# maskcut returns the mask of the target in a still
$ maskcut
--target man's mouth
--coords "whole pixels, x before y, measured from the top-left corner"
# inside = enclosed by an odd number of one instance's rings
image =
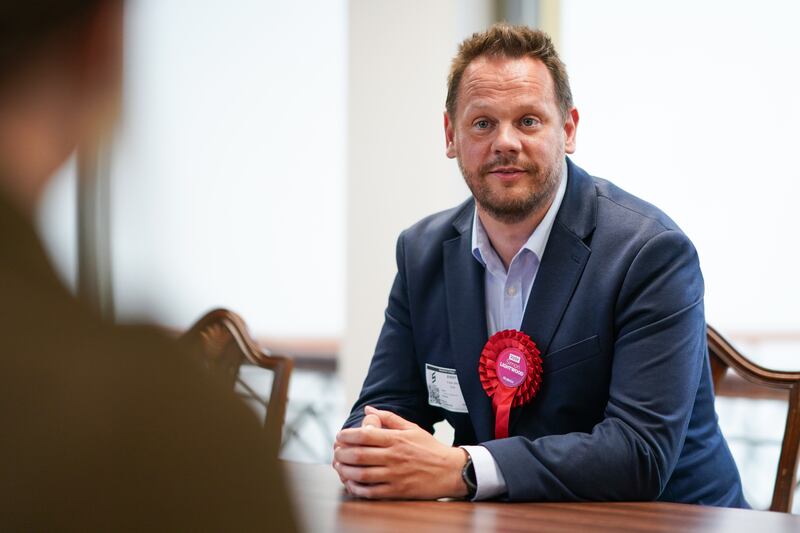
[[[498,167],[490,171],[490,173],[513,174],[525,172],[525,169],[517,167]]]
[[[501,179],[501,180],[506,181],[515,180],[520,177],[527,172],[524,168],[512,166],[503,166],[501,167],[497,167],[489,171],[488,175],[489,174]]]

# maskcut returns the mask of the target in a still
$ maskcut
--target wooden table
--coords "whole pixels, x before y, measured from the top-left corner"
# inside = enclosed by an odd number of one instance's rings
[[[552,532],[575,531],[614,531],[680,532],[693,531],[733,533],[738,531],[761,533],[800,532],[800,516],[768,512],[665,503],[473,503],[461,501],[412,502],[408,501],[368,501],[351,499],[344,494],[335,472],[327,465],[311,465],[286,462],[287,477],[293,486],[298,514],[307,531],[315,533],[335,532],[374,532],[378,531],[420,533],[431,531],[442,532],[545,531]]]

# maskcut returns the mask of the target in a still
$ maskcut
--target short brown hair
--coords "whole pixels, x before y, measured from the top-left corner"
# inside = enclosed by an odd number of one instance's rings
[[[0,0],[0,86],[4,80],[5,76],[27,60],[47,39],[60,30],[74,29],[87,19],[90,13],[106,0]]]
[[[556,98],[563,118],[566,119],[568,111],[573,107],[573,99],[565,66],[559,57],[549,36],[544,32],[524,26],[516,26],[505,23],[498,23],[483,32],[475,33],[460,44],[457,55],[453,59],[448,77],[448,89],[446,101],[446,111],[454,119],[460,81],[468,65],[480,56],[517,58],[528,57],[539,59],[547,68],[553,78]]]

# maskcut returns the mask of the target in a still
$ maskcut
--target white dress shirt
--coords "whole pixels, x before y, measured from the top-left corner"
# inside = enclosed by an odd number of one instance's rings
[[[473,218],[472,237],[472,252],[474,257],[485,269],[485,293],[487,329],[490,336],[499,331],[506,329],[520,329],[526,306],[553,225],[565,193],[567,182],[567,168],[565,163],[563,167],[561,182],[551,205],[544,217],[512,260],[507,271],[492,245],[476,210]],[[482,446],[463,446],[472,459],[476,474],[477,488],[474,500],[488,499],[506,493],[506,484],[503,475],[488,449]]]

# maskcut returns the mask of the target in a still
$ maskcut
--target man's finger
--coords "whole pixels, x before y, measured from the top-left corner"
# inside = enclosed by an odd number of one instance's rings
[[[360,428],[350,428],[341,430],[336,436],[336,440],[342,445],[374,446],[387,447],[393,443],[396,434],[392,430],[381,429],[370,426]]]
[[[373,466],[365,467],[340,464],[338,470],[341,477],[346,481],[354,481],[361,484],[372,484],[389,482],[391,473],[389,469],[381,466]]]
[[[338,448],[334,453],[334,462],[337,462],[349,465],[366,466],[376,466],[388,464],[388,457],[386,452],[386,448],[365,446],[346,446]]]
[[[400,416],[389,411],[381,410],[368,406],[364,408],[367,416],[374,415],[378,417],[383,427],[390,429],[395,429],[402,430],[415,428],[417,425],[404,419]]]
[[[340,448],[341,446],[341,444],[340,443],[335,441],[333,446],[334,456],[334,457],[331,462],[332,466],[336,467],[335,466],[335,461],[336,463],[335,454],[336,450]]]
[[[395,490],[392,485],[387,483],[379,484],[363,484],[353,481],[348,481],[346,485],[349,492],[356,497],[370,499],[381,499],[395,497]]]
[[[339,471],[341,465],[342,464],[334,459],[332,463],[332,466],[337,473],[341,482],[345,484],[347,480],[346,479]]]

